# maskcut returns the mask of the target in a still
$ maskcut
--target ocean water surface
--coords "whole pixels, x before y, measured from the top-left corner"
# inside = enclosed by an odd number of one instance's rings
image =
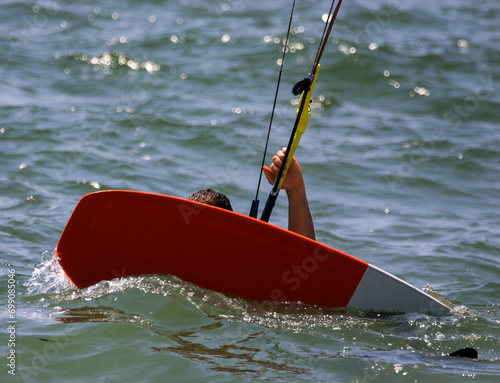
[[[76,203],[88,192],[115,189],[138,190],[184,197],[207,186],[229,194],[234,210],[247,214],[254,198],[292,1],[279,0],[266,2],[224,1],[31,1],[9,0],[2,4],[0,76],[0,202],[1,382],[236,382],[271,381],[309,382],[495,382],[500,374],[500,103],[499,88],[500,4],[490,1],[345,0],[323,57],[312,104],[313,115],[296,154],[302,168],[319,241],[360,258],[450,302],[455,308],[451,316],[435,316],[419,313],[387,316],[293,304],[254,302],[203,289],[172,276],[142,276],[105,282],[82,290],[73,288],[51,254]],[[267,159],[288,142],[297,102],[290,89],[310,71],[330,3],[297,0]],[[279,198],[270,222],[284,228],[287,224],[287,203],[284,195]],[[479,359],[451,358],[448,353],[468,346],[479,350]],[[271,186],[263,183],[259,197],[264,201]]]

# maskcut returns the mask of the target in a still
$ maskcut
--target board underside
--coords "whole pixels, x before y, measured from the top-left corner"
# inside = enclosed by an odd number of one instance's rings
[[[77,205],[61,236],[55,252],[64,271],[78,288],[88,287],[101,281],[130,276],[158,274],[173,275],[204,288],[249,299],[265,301],[295,301],[327,307],[344,307],[367,310],[443,313],[451,311],[448,307],[422,291],[391,275],[363,261],[315,241],[265,222],[233,212],[180,198],[136,191],[102,191],[85,195]]]

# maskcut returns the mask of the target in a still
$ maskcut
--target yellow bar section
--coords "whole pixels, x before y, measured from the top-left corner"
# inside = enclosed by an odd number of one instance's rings
[[[315,72],[310,89],[307,93],[303,91],[299,100],[297,111],[297,116],[299,113],[300,107],[302,104],[302,100],[305,95],[306,99],[304,105],[308,108],[302,112],[292,144],[291,148],[287,148],[288,153],[289,152],[283,173],[280,181],[279,188],[280,190],[286,176],[287,172],[297,148],[302,135],[305,131],[309,122],[311,116],[311,112],[310,103],[313,92],[320,68],[320,64],[317,64]]]

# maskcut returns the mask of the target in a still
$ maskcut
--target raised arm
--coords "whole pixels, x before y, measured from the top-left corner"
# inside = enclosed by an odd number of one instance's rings
[[[288,228],[289,230],[315,240],[315,233],[314,226],[307,199],[305,184],[300,166],[294,156],[282,187],[287,193],[289,203],[288,216]],[[269,183],[273,185],[276,177],[282,164],[286,148],[282,148],[272,159],[272,164],[268,167],[264,165],[263,169]]]

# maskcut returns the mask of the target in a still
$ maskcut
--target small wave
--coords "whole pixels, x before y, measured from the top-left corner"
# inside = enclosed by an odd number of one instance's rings
[[[157,276],[144,275],[146,276],[137,276],[115,279],[108,281],[102,281],[96,284],[86,288],[72,290],[58,296],[59,301],[69,301],[82,300],[89,301],[99,299],[111,294],[125,293],[132,289],[138,289],[144,292],[158,295],[167,296],[171,295],[172,289],[178,288],[178,283],[173,279]]]

